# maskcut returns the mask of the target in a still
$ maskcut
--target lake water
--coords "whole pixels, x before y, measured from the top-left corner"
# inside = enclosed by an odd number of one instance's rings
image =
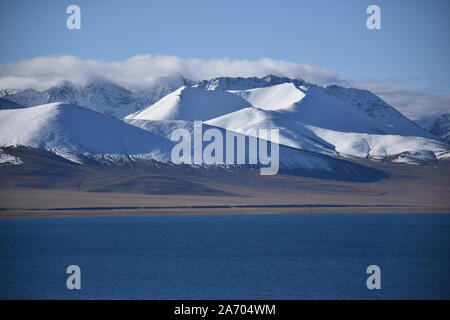
[[[65,299],[268,299],[361,299],[450,298],[450,214],[381,214],[377,215],[335,214],[296,215],[233,215],[83,218],[33,219],[0,220],[0,298]],[[366,267],[373,264],[381,266],[381,290],[368,290],[366,286]],[[74,264],[81,267],[81,290],[67,290],[66,285],[66,267]]]

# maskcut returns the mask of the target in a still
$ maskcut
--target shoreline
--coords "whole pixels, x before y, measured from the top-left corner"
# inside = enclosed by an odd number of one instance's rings
[[[450,213],[450,186],[448,178],[450,171],[450,165],[415,167],[413,171],[410,166],[371,164],[376,168],[389,172],[390,178],[379,182],[363,183],[336,181],[287,175],[267,176],[260,176],[251,171],[243,171],[238,175],[214,172],[185,172],[171,171],[164,174],[152,175],[146,181],[125,180],[121,178],[112,185],[119,183],[122,187],[112,191],[108,189],[101,191],[93,187],[110,183],[112,181],[98,178],[89,181],[83,180],[77,175],[63,178],[68,184],[53,184],[51,188],[42,187],[32,188],[34,177],[28,173],[16,179],[5,174],[4,179],[0,179],[0,219],[15,218],[58,217],[138,216],[148,216],[248,214],[290,214],[355,213],[359,214],[374,213]],[[134,172],[133,175],[140,177],[148,173]],[[160,185],[163,175],[167,184]],[[180,183],[181,179],[189,184]],[[206,190],[215,190],[212,194]],[[47,179],[47,184],[53,181]]]
[[[331,206],[327,206],[295,208],[290,207],[276,208],[272,207],[244,208],[237,210],[234,208],[215,208],[213,211],[211,208],[193,209],[188,210],[184,209],[167,209],[163,210],[141,209],[132,209],[128,210],[111,208],[106,210],[103,208],[84,210],[78,208],[74,208],[67,210],[9,210],[1,209],[0,214],[0,220],[17,219],[52,218],[84,218],[107,217],[133,217],[156,216],[189,216],[212,215],[268,215],[301,214],[353,214],[357,215],[376,214],[450,214],[450,210],[442,207],[435,208],[429,207],[395,206],[362,206],[358,205],[357,207],[347,206],[341,206],[337,207]]]

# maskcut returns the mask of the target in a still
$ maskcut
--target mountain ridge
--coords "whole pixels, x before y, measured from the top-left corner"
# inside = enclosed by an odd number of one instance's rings
[[[256,130],[267,128],[280,128],[280,143],[285,146],[327,154],[348,157],[390,161],[408,161],[415,164],[426,161],[437,161],[448,157],[448,148],[432,135],[404,116],[377,96],[366,90],[339,87],[334,85],[323,87],[307,83],[302,80],[276,77],[271,75],[263,78],[235,78],[223,77],[202,81],[192,86],[200,92],[222,95],[224,93],[233,94],[247,101],[251,106],[231,101],[227,107],[230,111],[213,118],[205,114],[195,116],[198,104],[208,107],[208,102],[194,99],[194,101],[178,100],[175,108],[173,103],[168,103],[167,98],[172,95],[177,96],[179,91],[170,94],[156,103],[126,117],[126,120],[201,120],[206,124],[215,126],[247,135]],[[173,117],[164,115],[160,110],[168,110],[176,108],[187,110],[188,116]]]
[[[153,86],[146,90],[130,90],[105,80],[90,81],[82,85],[73,83],[69,81],[65,81],[56,86],[40,91],[32,89],[17,90],[13,89],[4,89],[0,91],[0,96],[3,100],[27,107],[56,102],[60,102],[78,105],[91,110],[120,118],[137,111],[157,101],[180,86],[192,82],[183,78],[177,79],[169,79],[163,78]]]
[[[40,92],[32,89],[18,90],[2,90],[0,94],[1,104],[19,110],[23,106],[60,99],[70,105],[77,105],[69,101],[81,101],[81,107],[103,114],[126,119],[123,125],[135,125],[157,136],[162,136],[153,122],[149,127],[142,124],[146,121],[172,121],[169,127],[174,128],[182,122],[175,122],[200,120],[205,124],[246,135],[253,129],[280,128],[280,145],[299,150],[310,151],[337,157],[354,158],[413,163],[431,162],[449,158],[448,147],[404,116],[370,91],[333,85],[319,86],[297,79],[269,75],[261,78],[254,77],[244,78],[220,77],[195,83],[185,79],[163,79],[150,90],[138,92],[129,90],[106,81],[100,81],[77,86],[67,82]],[[159,99],[146,107],[142,105],[154,99]],[[179,83],[183,86],[174,89]],[[4,130],[2,135],[8,134]]]

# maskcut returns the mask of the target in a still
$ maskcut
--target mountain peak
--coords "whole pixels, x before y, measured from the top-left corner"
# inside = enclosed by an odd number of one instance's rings
[[[184,86],[169,94],[154,104],[144,109],[130,115],[125,118],[128,119],[153,120],[181,120],[196,121],[194,120],[204,121],[232,112],[239,110],[240,108],[250,106],[250,103],[238,96],[228,92],[208,90],[200,87],[192,87]]]
[[[155,152],[164,148],[168,148],[169,143],[167,139],[127,124],[121,120],[101,114],[85,108],[72,104],[56,102],[27,108],[0,110],[0,146],[15,146],[20,145],[46,149],[59,153],[73,152],[78,153],[125,154],[145,154]]]
[[[306,82],[300,79],[293,79],[285,77],[280,77],[270,74],[266,76],[261,78],[255,77],[249,77],[245,78],[241,77],[219,77],[208,80],[201,81],[194,85],[208,90],[220,90],[224,91],[233,90],[247,90],[257,88],[262,88],[284,83],[292,83],[296,86],[301,86],[307,84]]]

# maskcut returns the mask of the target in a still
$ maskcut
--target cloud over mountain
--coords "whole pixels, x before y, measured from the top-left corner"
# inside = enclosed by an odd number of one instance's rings
[[[450,112],[450,94],[439,94],[416,90],[410,90],[392,86],[375,86],[367,88],[386,101],[412,120],[417,120],[429,117],[436,117]]]
[[[162,77],[172,78],[181,77],[196,81],[223,76],[238,77],[263,76],[270,74],[295,78],[301,78],[312,83],[323,84],[338,81],[337,75],[331,71],[327,71],[311,65],[274,60],[266,58],[254,61],[248,60],[215,59],[208,60],[194,59],[185,59],[174,56],[160,56],[142,55],[129,58],[124,61],[106,62],[95,60],[83,60],[73,56],[61,56],[39,57],[12,63],[0,65],[0,88],[16,88],[20,89],[29,88],[41,90],[68,80],[77,83],[83,84],[89,81],[105,79],[130,89],[143,89],[153,84],[157,80]]]
[[[198,81],[222,76],[237,77],[261,77],[270,74],[292,78],[300,78],[306,81],[320,85],[333,84],[363,88],[371,90],[413,120],[450,112],[450,95],[430,93],[425,91],[411,90],[392,85],[383,85],[376,81],[372,83],[355,79],[345,78],[331,71],[307,64],[302,64],[264,58],[259,60],[234,60],[226,58],[205,60],[201,59],[187,59],[174,56],[140,55],[121,61],[106,62],[98,60],[82,59],[72,56],[57,56],[39,57],[0,65],[0,89],[13,88],[17,89],[32,88],[38,90],[43,90],[67,81],[82,85],[90,82],[104,79],[131,90],[144,90],[155,85],[161,77],[169,80],[179,81],[180,77],[194,81]]]

